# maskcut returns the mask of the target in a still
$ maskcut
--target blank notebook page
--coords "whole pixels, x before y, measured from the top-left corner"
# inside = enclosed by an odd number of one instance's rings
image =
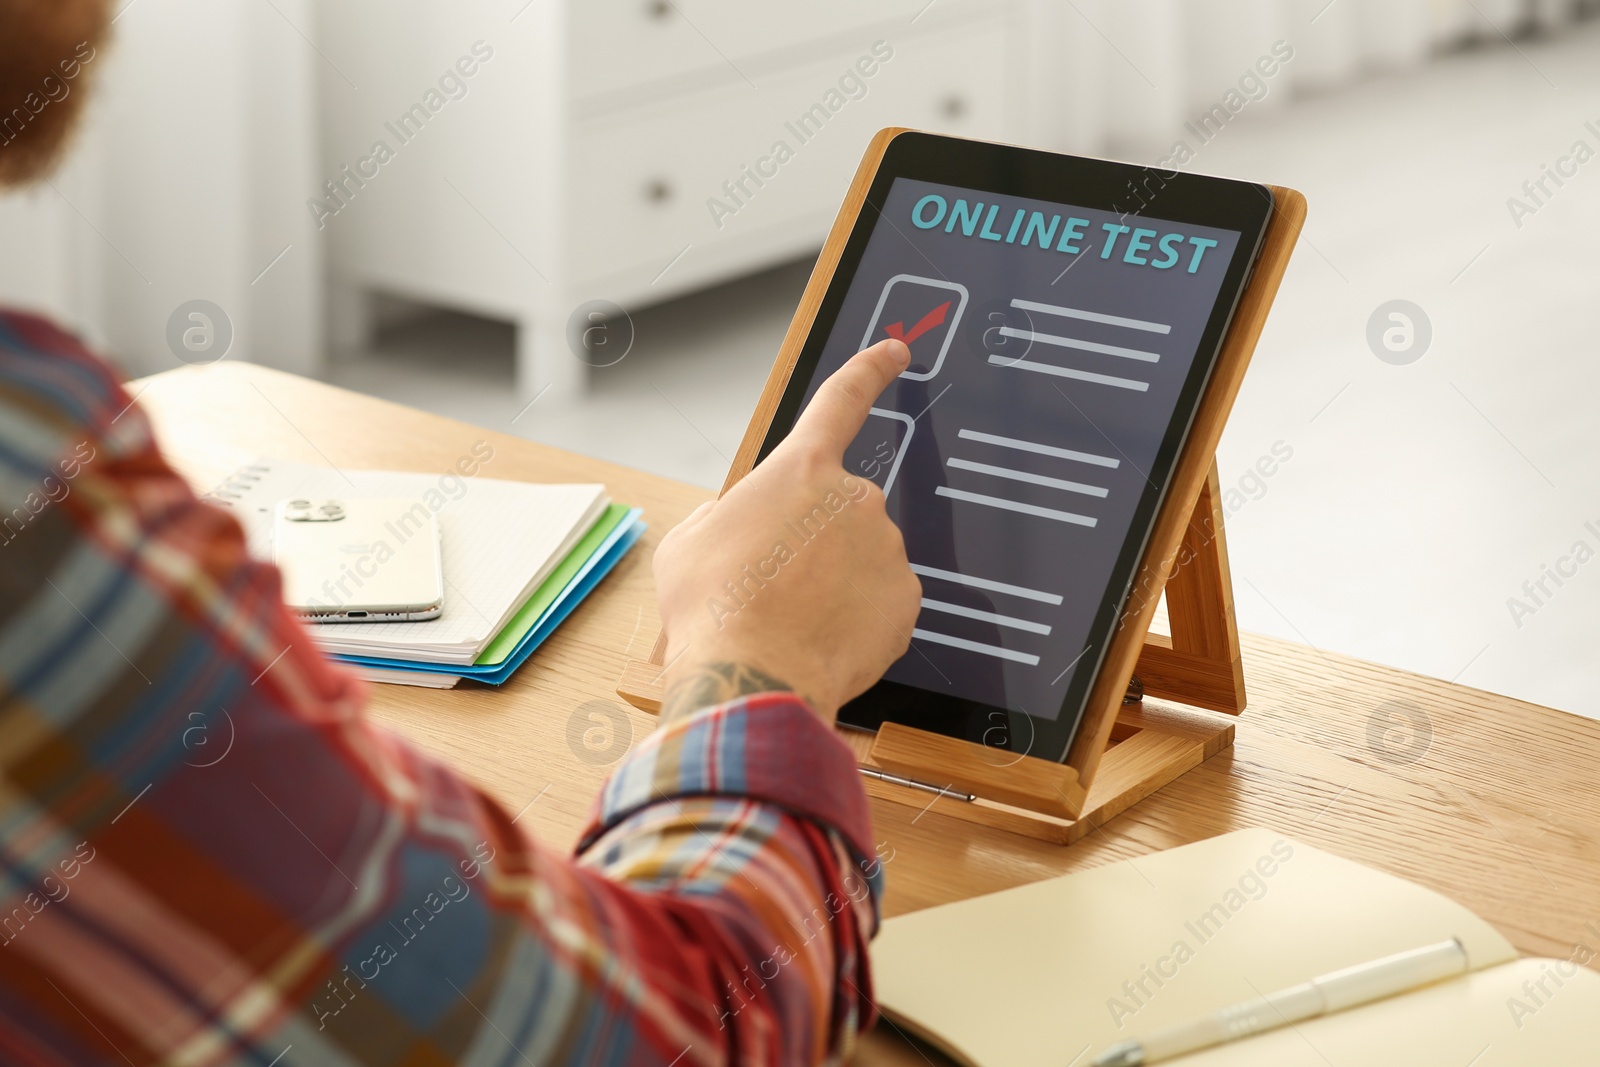
[[[1514,960],[1514,948],[1481,918],[1433,891],[1258,828],[888,920],[871,948],[878,1003],[892,1018],[983,1067],[1087,1065],[1093,1051],[1338,969],[1454,937],[1460,938],[1475,969]]]

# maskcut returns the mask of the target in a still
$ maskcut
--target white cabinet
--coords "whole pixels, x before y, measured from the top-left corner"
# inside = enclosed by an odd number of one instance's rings
[[[767,76],[757,92],[740,81],[584,118],[572,129],[572,270],[577,281],[601,294],[651,295],[652,283],[668,294],[819,246],[866,144],[876,130],[888,125],[925,127],[983,136],[1017,137],[1021,131],[1007,128],[1007,22],[1001,17],[929,34],[911,46],[880,39],[881,62],[869,48],[810,60]],[[655,277],[681,252],[682,258],[664,276]],[[841,80],[860,97],[853,100],[839,84]]]
[[[377,291],[512,319],[519,326],[518,389],[530,397],[547,386],[568,394],[583,389],[586,366],[567,349],[567,322],[575,307],[600,298],[630,310],[818,249],[872,132],[900,124],[992,139],[1050,144],[1064,101],[1037,98],[1048,57],[1029,36],[1040,17],[1029,0],[816,0],[802,5],[772,0],[548,0],[428,4],[420,0],[340,0],[323,8],[322,43],[342,74],[325,76],[324,166],[345,203],[321,220],[329,241],[338,344],[354,341],[365,327],[366,294]],[[443,99],[417,132],[397,118]],[[360,165],[378,141],[396,141],[387,163]],[[449,93],[427,97],[445,72],[474,69],[449,81]],[[345,165],[374,175],[358,187],[343,178]]]

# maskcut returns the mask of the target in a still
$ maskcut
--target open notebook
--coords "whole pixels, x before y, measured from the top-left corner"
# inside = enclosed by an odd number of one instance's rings
[[[323,624],[312,630],[318,645],[326,651],[349,655],[408,659],[441,664],[470,665],[600,517],[609,503],[603,484],[538,484],[445,474],[336,469],[262,457],[241,469],[207,498],[235,509],[247,535],[252,556],[271,560],[272,510],[277,500],[287,497],[335,498],[355,496],[418,499],[436,513],[440,525],[445,594],[440,618],[419,622]]]
[[[1518,959],[1515,949],[1482,919],[1435,892],[1259,828],[888,920],[872,948],[876,996],[889,1020],[974,1067],[1084,1067],[1106,1047],[1352,965],[1455,937],[1468,949],[1470,973],[1400,996],[1166,1062],[1178,1067],[1370,1067],[1384,1064],[1453,1067],[1600,1062],[1600,975],[1575,965],[1594,956],[1580,945],[1569,960]]]

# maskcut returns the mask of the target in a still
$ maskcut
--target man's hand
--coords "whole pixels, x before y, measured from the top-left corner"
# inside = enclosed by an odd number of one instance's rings
[[[909,348],[897,341],[884,341],[858,354],[824,382],[786,439],[756,468],[718,500],[703,505],[665,537],[653,561],[660,608],[667,636],[664,719],[755,691],[792,690],[806,698],[820,715],[831,722],[841,704],[866,690],[906,650],[920,605],[921,585],[909,567],[900,530],[887,518],[883,493],[872,482],[843,468],[843,452],[860,430],[874,401],[909,363]]]

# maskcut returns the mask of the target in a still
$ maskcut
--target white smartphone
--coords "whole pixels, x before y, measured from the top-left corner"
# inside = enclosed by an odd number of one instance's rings
[[[274,511],[274,561],[282,571],[284,602],[307,621],[335,623],[418,621],[436,618],[442,613],[443,581],[439,527],[435,513],[419,500],[374,498],[326,499],[291,498],[278,501]]]

